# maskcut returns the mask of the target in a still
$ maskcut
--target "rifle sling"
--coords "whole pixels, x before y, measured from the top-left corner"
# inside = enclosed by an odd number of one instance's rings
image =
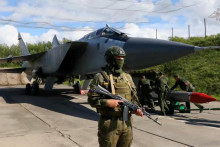
[[[113,76],[114,75],[110,74],[110,81],[112,94],[115,95],[115,89],[114,85]]]
[[[101,73],[105,80],[108,82],[110,81],[111,89],[112,94],[115,95],[115,90],[114,86],[113,75],[111,74],[110,73],[109,77],[105,71],[102,71]]]

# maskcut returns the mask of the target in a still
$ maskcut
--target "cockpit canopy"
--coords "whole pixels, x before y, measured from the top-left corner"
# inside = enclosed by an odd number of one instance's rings
[[[119,31],[107,25],[106,26],[105,28],[102,28],[87,35],[83,37],[83,39],[87,39],[88,40],[93,39],[99,37],[103,37],[113,39],[122,41],[126,41],[128,38],[128,36],[126,34]]]

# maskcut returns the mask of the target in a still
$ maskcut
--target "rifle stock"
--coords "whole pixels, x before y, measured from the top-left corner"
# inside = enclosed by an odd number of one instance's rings
[[[103,86],[98,85],[95,90],[94,92],[96,92],[96,93],[104,95],[113,98],[111,99],[121,100],[123,101],[123,105],[127,106],[128,108],[134,112],[136,112],[138,108],[139,109],[143,112],[143,114],[146,116],[150,119],[154,121],[156,123],[160,125],[162,125],[158,120],[158,118],[154,119],[152,118],[150,113],[146,112],[144,109],[133,103],[124,98],[119,95],[114,95],[109,92],[109,91],[102,87]]]

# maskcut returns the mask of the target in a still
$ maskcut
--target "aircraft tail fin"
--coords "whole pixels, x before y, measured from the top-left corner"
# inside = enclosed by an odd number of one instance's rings
[[[20,34],[21,33],[18,33],[18,37],[19,43],[21,54],[22,56],[29,55],[30,55],[30,53],[27,48]]]
[[[56,47],[60,45],[60,43],[59,43],[57,38],[56,35],[54,35],[52,43],[52,48]]]

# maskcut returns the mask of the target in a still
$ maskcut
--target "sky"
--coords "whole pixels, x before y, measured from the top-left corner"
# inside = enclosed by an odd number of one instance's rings
[[[135,37],[156,38],[156,28],[158,39],[166,40],[170,37],[172,32],[171,29],[173,26],[173,32],[174,36],[188,38],[188,25],[190,25],[190,36],[204,36],[204,18],[206,19],[207,29],[207,35],[210,35],[220,33],[220,22],[215,15],[216,10],[220,12],[220,0],[0,0],[0,44],[6,44],[9,46],[18,44],[18,32],[20,32],[23,38],[26,43],[34,43],[52,41],[53,36],[56,35],[60,41],[64,38],[72,40],[76,40],[91,32],[103,27],[107,24],[123,32],[128,34],[128,36]],[[217,16],[219,17],[220,13]]]

